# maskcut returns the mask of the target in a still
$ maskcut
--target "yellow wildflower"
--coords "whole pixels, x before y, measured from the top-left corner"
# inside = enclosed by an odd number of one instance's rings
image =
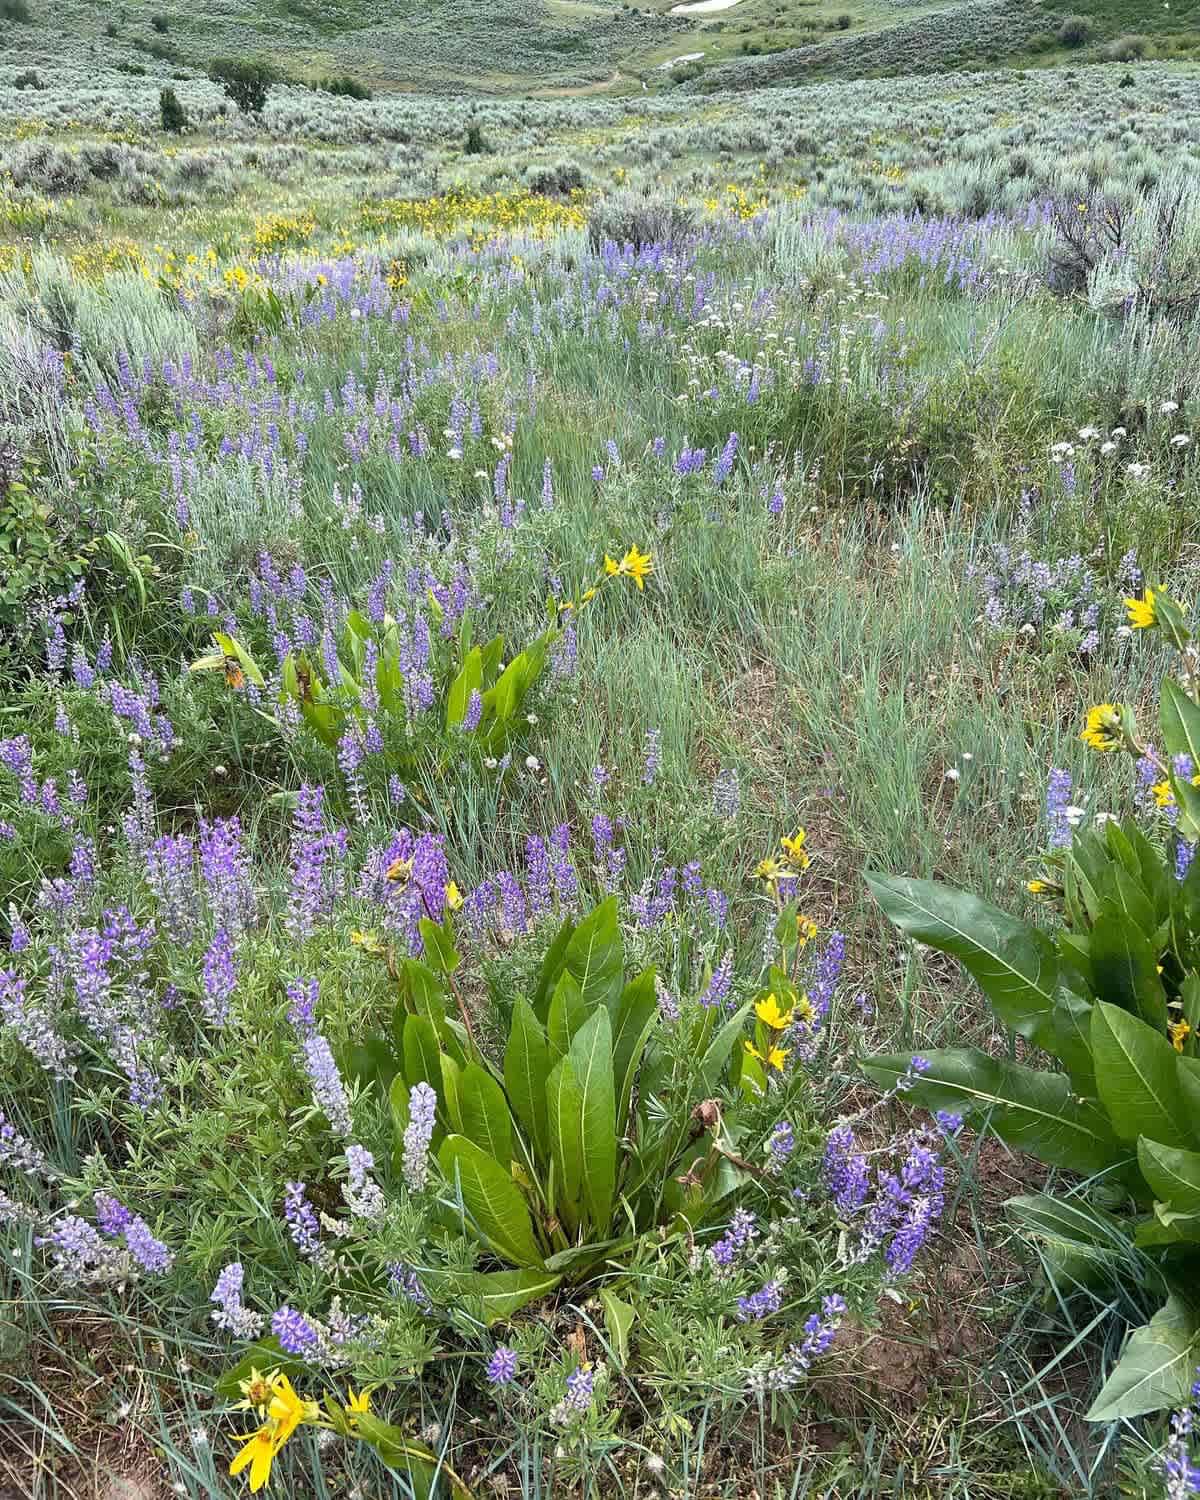
[[[447,906],[452,911],[458,911],[463,905],[462,894],[454,881],[450,881],[445,887],[444,893]]]
[[[1130,597],[1124,600],[1130,626],[1136,629],[1144,629],[1154,626],[1156,622],[1155,599],[1154,590],[1147,586],[1141,599]]]
[[[761,1052],[750,1042],[746,1041],[744,1045],[747,1052],[765,1065],[778,1071],[782,1071],[791,1049],[784,1049],[773,1045],[768,1048],[765,1054]]]
[[[1119,705],[1107,703],[1094,706],[1088,711],[1085,726],[1080,738],[1090,747],[1098,751],[1107,752],[1121,748],[1124,738]]]
[[[792,838],[782,837],[780,841],[787,862],[798,871],[806,870],[810,863],[810,858],[804,847],[806,839],[806,831],[801,827]]]
[[[755,1013],[759,1020],[772,1031],[781,1031],[790,1025],[793,1019],[793,1012],[791,1008],[785,1012],[781,1010],[776,996],[773,992],[755,1005]]]

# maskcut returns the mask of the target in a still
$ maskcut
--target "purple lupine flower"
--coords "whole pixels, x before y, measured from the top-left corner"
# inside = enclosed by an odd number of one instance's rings
[[[760,1290],[747,1296],[738,1297],[736,1305],[736,1317],[738,1322],[758,1321],[778,1311],[782,1304],[782,1283],[775,1281],[767,1281]]]
[[[1064,848],[1070,845],[1072,838],[1072,830],[1067,815],[1072,786],[1072,779],[1069,771],[1052,768],[1049,774],[1046,796],[1047,840],[1049,848]]]
[[[647,729],[645,740],[645,758],[642,781],[645,786],[653,786],[661,764],[661,732],[658,728]]]
[[[348,1099],[329,1044],[320,1033],[315,1032],[302,1039],[305,1069],[310,1081],[315,1102],[324,1112],[335,1133],[345,1136],[351,1135],[352,1125]]]
[[[789,1121],[783,1120],[776,1124],[767,1142],[768,1152],[768,1171],[775,1173],[780,1171],[794,1152],[796,1144],[793,1127]]]
[[[198,896],[195,872],[195,853],[192,841],[188,836],[165,834],[155,840],[145,854],[146,879],[159,904],[159,914],[171,942],[186,947],[194,938],[198,924]]]
[[[104,1191],[96,1191],[93,1196],[94,1209],[98,1226],[102,1232],[111,1237],[119,1237],[134,1220],[134,1215],[114,1197]]]
[[[320,1337],[312,1324],[299,1312],[285,1304],[274,1312],[271,1324],[272,1332],[285,1352],[294,1356],[303,1356],[317,1345]]]
[[[433,1305],[415,1270],[401,1262],[394,1262],[388,1268],[390,1285],[397,1294],[402,1295],[413,1304],[425,1315],[433,1311]]]
[[[215,1028],[223,1027],[229,1018],[229,1002],[236,987],[237,977],[233,959],[233,942],[226,928],[218,928],[204,957],[201,1005],[208,1023]]]
[[[414,1085],[409,1094],[409,1121],[403,1136],[402,1170],[405,1182],[411,1191],[420,1191],[425,1186],[428,1170],[428,1151],[435,1124],[438,1101],[436,1091],[427,1083],[422,1081]]]
[[[553,905],[550,862],[545,840],[535,835],[530,835],[526,841],[526,880],[530,913],[534,920],[550,911]]]
[[[845,1214],[853,1213],[864,1204],[870,1189],[870,1170],[866,1156],[858,1151],[853,1129],[848,1123],[832,1129],[827,1138],[823,1164],[825,1184],[839,1210]]]
[[[286,1019],[303,1035],[310,1035],[316,1030],[316,1011],[319,995],[319,982],[316,978],[291,980],[285,988],[289,1003]]]
[[[515,1378],[518,1360],[515,1351],[508,1346],[498,1345],[492,1355],[486,1369],[486,1379],[492,1387],[501,1387],[510,1384]]]
[[[727,950],[712,972],[708,983],[699,998],[700,1004],[706,1007],[722,1004],[728,996],[732,980],[733,958],[733,950]]]
[[[740,783],[736,769],[728,768],[720,771],[714,782],[713,789],[713,806],[716,815],[730,821],[736,817],[740,806]]]
[[[261,1333],[263,1317],[243,1305],[242,1296],[244,1281],[243,1267],[238,1261],[225,1266],[219,1275],[209,1300],[217,1306],[211,1317],[217,1326],[238,1339],[254,1339]]]
[[[0,1112],[0,1164],[30,1175],[50,1175],[49,1165],[43,1153],[29,1140],[24,1136]]]
[[[563,1404],[570,1410],[581,1412],[588,1410],[592,1402],[594,1385],[593,1371],[576,1368],[568,1377],[566,1383],[566,1396]]]
[[[134,1261],[142,1270],[152,1274],[165,1274],[174,1263],[174,1255],[163,1242],[155,1237],[144,1220],[134,1216],[124,1230],[125,1244]]]
[[[284,1215],[292,1241],[304,1257],[311,1260],[318,1260],[322,1253],[319,1223],[317,1216],[307,1197],[305,1184],[299,1181],[286,1183],[284,1206]]]
[[[382,1191],[370,1175],[374,1165],[374,1157],[367,1149],[358,1144],[351,1144],[346,1151],[348,1180],[343,1193],[347,1205],[358,1218],[374,1221],[382,1217],[386,1206]]]

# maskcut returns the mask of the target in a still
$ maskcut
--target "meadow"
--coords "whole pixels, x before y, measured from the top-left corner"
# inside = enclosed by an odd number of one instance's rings
[[[0,41],[0,1229],[0,1492],[32,1497],[293,1496],[1178,1497],[1198,1490],[1188,1411],[1200,1356],[1195,1223],[1200,1212],[1200,658],[1195,641],[1200,214],[1189,6],[1133,18],[1123,0],[1085,5],[1086,31],[1042,46],[1023,6],[760,5],[697,19],[654,7],[512,5],[461,24],[363,3],[166,15],[130,4],[104,28],[83,6],[21,18],[16,0]],[[240,108],[207,69],[255,34],[275,68],[262,108]],[[703,48],[698,76],[659,64]],[[347,74],[375,98],[320,86]]]

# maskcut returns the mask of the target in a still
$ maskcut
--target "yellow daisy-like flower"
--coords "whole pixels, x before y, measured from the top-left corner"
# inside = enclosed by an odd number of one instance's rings
[[[451,911],[458,911],[463,906],[463,897],[459,889],[454,881],[450,881],[445,887],[444,892],[446,903]]]
[[[759,1020],[772,1031],[782,1031],[793,1022],[793,1010],[789,1009],[785,1012],[780,1007],[776,996],[773,992],[755,1005],[755,1013]]]
[[[1136,629],[1144,629],[1154,626],[1156,622],[1155,595],[1153,588],[1146,587],[1142,598],[1129,597],[1124,600],[1130,626]]]
[[[652,554],[640,552],[637,546],[633,544],[619,562],[606,554],[603,565],[605,574],[610,577],[622,576],[632,578],[640,592],[644,589],[644,580],[654,572]]]
[[[804,829],[800,828],[792,838],[782,837],[780,843],[786,860],[795,869],[799,871],[807,870],[811,861],[810,857],[804,847],[807,835]]]
[[[777,1046],[770,1046],[765,1054],[761,1052],[750,1042],[746,1041],[744,1045],[747,1052],[765,1065],[778,1071],[782,1071],[791,1049],[784,1049]]]
[[[1177,1052],[1182,1053],[1187,1037],[1191,1034],[1192,1028],[1189,1022],[1183,1019],[1168,1024],[1168,1031],[1173,1047]]]
[[[760,860],[753,874],[768,887],[773,889],[780,877],[788,873],[786,866],[779,860],[772,856],[768,856]]]
[[[1080,737],[1089,747],[1102,752],[1109,752],[1122,748],[1124,738],[1119,705],[1105,703],[1093,707],[1088,711],[1084,729]]]

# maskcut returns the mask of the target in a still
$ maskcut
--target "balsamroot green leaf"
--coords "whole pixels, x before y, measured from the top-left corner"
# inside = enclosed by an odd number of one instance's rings
[[[1120,1007],[1154,1026],[1165,1027],[1167,1018],[1166,998],[1158,971],[1158,952],[1145,934],[1125,913],[1106,900],[1092,928],[1089,949],[1095,992],[1107,1002]]]
[[[554,1209],[560,1220],[578,1222],[583,1170],[583,1144],[581,1136],[582,1112],[582,1096],[570,1057],[563,1057],[551,1070],[547,1079],[547,1119],[551,1156],[556,1182]]]
[[[462,1071],[458,1102],[462,1122],[461,1133],[489,1154],[503,1169],[510,1170],[513,1157],[511,1120],[508,1103],[503,1090],[489,1072],[478,1064],[471,1063]]]
[[[441,1301],[466,1302],[469,1313],[476,1307],[485,1324],[489,1325],[508,1318],[523,1307],[554,1290],[562,1280],[560,1276],[537,1270],[506,1270],[489,1272],[469,1271],[439,1271],[422,1273],[422,1279],[427,1289]]]
[[[752,1008],[752,1002],[747,1002],[716,1033],[710,1042],[701,1067],[699,1086],[704,1097],[714,1095],[719,1088],[732,1051],[742,1039],[746,1019]]]
[[[566,1053],[576,1032],[583,1024],[590,1011],[577,980],[569,971],[564,969],[555,986],[549,1009],[547,1024],[547,1035],[553,1057],[558,1057]]]
[[[588,1010],[598,1004],[604,1004],[614,1012],[624,988],[624,952],[617,919],[617,898],[613,895],[601,903],[576,927],[565,949],[564,958],[565,967],[577,982]]]
[[[935,882],[868,874],[867,883],[887,916],[906,936],[957,957],[980,985],[999,1019],[1021,1035],[1051,1050],[1054,1040],[1050,1017],[1058,976],[1058,956],[1050,937],[973,895]]]
[[[542,1268],[543,1263],[528,1205],[512,1177],[507,1163],[503,1166],[473,1142],[460,1135],[448,1135],[437,1156],[452,1195],[447,1202],[456,1208],[458,1195],[478,1234],[497,1255],[520,1267]]]
[[[1196,1367],[1200,1362],[1200,1321],[1195,1306],[1178,1294],[1172,1294],[1148,1324],[1133,1332],[1119,1361],[1085,1418],[1092,1422],[1110,1422],[1187,1405]]]
[[[635,1318],[635,1309],[629,1304],[620,1299],[611,1291],[606,1288],[600,1290],[599,1295],[603,1310],[605,1327],[610,1343],[620,1365],[627,1365],[629,1354],[629,1337]]]
[[[622,1136],[626,1128],[634,1080],[645,1046],[658,1017],[654,968],[649,968],[626,985],[618,1006],[612,1046],[613,1056],[613,1069],[617,1108],[617,1135]]]
[[[1177,1055],[1164,1035],[1117,1006],[1098,1001],[1092,1011],[1091,1030],[1098,1093],[1118,1138],[1133,1145],[1141,1134],[1170,1146],[1190,1145],[1193,1134],[1189,1129],[1188,1113],[1177,1076]]]
[[[539,1158],[544,1161],[550,1152],[547,1122],[546,1083],[550,1067],[550,1053],[546,1037],[528,1001],[519,996],[514,1005],[509,1037],[504,1059],[505,1087],[514,1112]]]
[[[540,1024],[546,1023],[551,995],[565,964],[566,951],[575,930],[574,924],[569,917],[563,923],[547,951],[542,964],[537,985],[531,1003],[533,1011]]]
[[[1200,1153],[1167,1146],[1143,1137],[1138,1141],[1138,1159],[1143,1175],[1157,1197],[1156,1212],[1162,1223],[1188,1239],[1200,1238]]]
[[[579,1093],[580,1122],[579,1133],[582,1149],[582,1198],[597,1234],[606,1234],[611,1220],[616,1178],[615,1090],[614,1085],[611,1024],[608,1011],[601,1005],[575,1036],[571,1044],[569,1058]]]
[[[475,647],[467,653],[460,671],[452,683],[447,697],[446,724],[447,731],[456,728],[464,719],[472,692],[481,690],[482,680],[482,657],[479,648]]]
[[[473,1500],[472,1493],[464,1481],[429,1448],[409,1437],[398,1427],[384,1422],[368,1412],[356,1414],[355,1430],[359,1438],[373,1447],[381,1460],[389,1468],[407,1475],[415,1500],[434,1500],[435,1495],[444,1495],[448,1484],[451,1500]]]
[[[410,1015],[405,1018],[403,1030],[404,1075],[410,1088],[420,1081],[426,1082],[440,1094],[442,1089],[441,1055],[436,1032],[433,1023],[424,1016]]]
[[[1107,1117],[1094,1102],[1076,1097],[1066,1075],[1029,1068],[970,1048],[953,1048],[925,1052],[930,1066],[904,1094],[905,1101],[928,1109],[961,1112],[979,1126],[986,1120],[1001,1139],[1053,1165],[1085,1175],[1120,1169],[1123,1176],[1132,1165],[1132,1152],[1119,1142]],[[873,1057],[863,1064],[864,1070],[881,1087],[891,1088],[910,1066],[911,1053]]]

